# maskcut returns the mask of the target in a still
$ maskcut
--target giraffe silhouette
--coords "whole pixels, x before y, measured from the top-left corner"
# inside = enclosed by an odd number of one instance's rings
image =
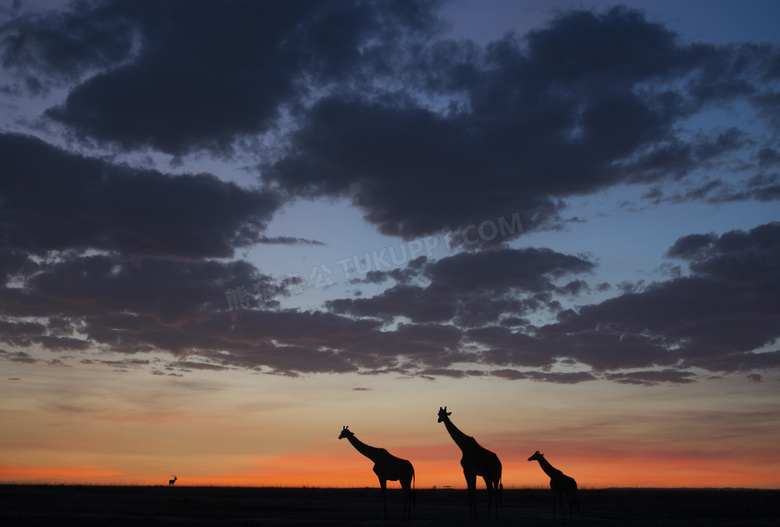
[[[410,461],[393,456],[386,449],[373,447],[366,444],[357,439],[347,426],[344,426],[340,434],[339,439],[347,438],[356,450],[374,462],[373,470],[379,480],[382,492],[383,506],[383,518],[387,520],[387,510],[386,491],[387,481],[399,481],[404,492],[405,498],[403,520],[409,520],[411,515],[411,508],[416,500],[416,493],[414,487],[415,474],[413,466]]]
[[[490,514],[493,500],[495,494],[495,514],[497,518],[502,488],[501,480],[502,476],[502,465],[497,455],[478,444],[474,438],[463,433],[451,422],[446,407],[440,408],[438,415],[438,422],[444,422],[446,428],[453,440],[462,452],[461,466],[462,466],[468,489],[469,509],[469,520],[476,519],[476,476],[483,476],[488,492],[488,518]]]
[[[570,504],[570,519],[572,518],[574,505],[576,505],[579,513],[580,509],[577,500],[577,486],[576,481],[551,465],[538,450],[532,456],[528,458],[528,461],[537,461],[542,469],[550,478],[550,486],[553,492],[553,522],[555,521],[556,507],[556,500],[559,504],[563,521],[565,523],[565,512],[563,500],[564,494],[568,497]]]
[[[177,476],[174,476],[174,479],[169,480],[169,486],[173,486],[177,480]]]

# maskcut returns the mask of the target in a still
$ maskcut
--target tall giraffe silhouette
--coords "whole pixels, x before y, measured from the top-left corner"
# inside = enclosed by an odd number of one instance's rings
[[[451,422],[446,407],[440,409],[438,415],[438,422],[444,422],[446,428],[453,440],[462,452],[461,466],[462,466],[468,489],[469,507],[469,520],[476,519],[476,476],[482,476],[486,485],[489,499],[488,504],[488,518],[490,514],[493,500],[495,494],[495,513],[497,518],[502,486],[501,482],[502,474],[502,465],[497,455],[478,444],[474,438],[463,433]]]
[[[386,449],[369,446],[357,439],[347,426],[344,426],[340,434],[339,439],[347,438],[354,448],[374,462],[373,470],[379,480],[382,492],[383,506],[383,518],[387,519],[386,481],[399,481],[403,489],[405,497],[403,520],[409,520],[411,515],[411,508],[415,501],[416,493],[414,487],[415,474],[413,466],[410,461],[393,456]]]
[[[563,501],[564,494],[568,497],[570,504],[570,519],[572,518],[574,505],[577,506],[578,512],[580,511],[577,499],[577,486],[576,481],[551,465],[538,450],[532,456],[528,458],[528,461],[537,461],[542,469],[550,478],[550,486],[553,492],[553,522],[555,521],[556,507],[556,501],[560,504],[562,519],[565,523],[565,511]]]

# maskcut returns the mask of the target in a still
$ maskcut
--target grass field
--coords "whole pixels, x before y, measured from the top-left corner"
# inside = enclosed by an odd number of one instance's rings
[[[389,520],[383,521],[381,515],[381,495],[378,488],[355,489],[299,488],[105,486],[53,485],[0,485],[0,525],[7,526],[216,526],[349,526],[406,524],[400,520],[404,501],[399,489],[388,490]],[[585,489],[580,492],[581,516],[566,524],[595,526],[780,526],[780,490]],[[498,519],[467,521],[466,491],[458,489],[418,489],[416,504],[410,525],[422,526],[493,525],[531,526],[552,524],[552,495],[549,489],[505,489]],[[477,495],[480,516],[486,513],[487,495],[483,488]]]

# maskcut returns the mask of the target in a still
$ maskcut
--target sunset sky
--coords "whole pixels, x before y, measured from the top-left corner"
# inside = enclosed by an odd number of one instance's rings
[[[464,486],[459,450],[436,416],[446,405],[455,425],[501,458],[504,487],[546,486],[548,479],[528,457],[537,450],[585,488],[622,486],[780,487],[780,1],[613,1],[239,1],[83,2],[2,0],[0,15],[0,483],[164,484],[176,474],[180,485],[377,486],[370,461],[337,436],[345,424],[363,441],[414,463],[417,487]]]

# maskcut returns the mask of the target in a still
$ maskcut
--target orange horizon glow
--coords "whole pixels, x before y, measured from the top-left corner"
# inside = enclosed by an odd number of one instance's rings
[[[148,474],[123,471],[114,467],[91,465],[33,466],[18,464],[0,465],[0,482],[16,484],[167,485],[168,477],[178,476],[176,486],[277,487],[300,488],[364,488],[378,487],[378,481],[372,470],[372,462],[356,453],[347,457],[291,456],[261,461],[250,455],[246,460],[247,469],[221,473],[204,474],[196,465],[188,471],[154,476]],[[778,489],[778,473],[769,469],[763,470],[759,462],[746,462],[730,467],[724,460],[702,459],[681,463],[677,460],[627,458],[622,460],[606,459],[567,460],[560,468],[576,479],[581,490],[617,487],[661,488],[724,488],[729,487]],[[465,484],[459,464],[459,456],[444,462],[438,460],[430,462],[415,461],[417,488],[450,487],[463,490]],[[546,488],[549,480],[537,463],[508,457],[505,453],[502,462],[504,469],[503,484],[505,488]],[[398,488],[398,482],[388,482],[388,488]],[[485,489],[480,478],[478,488]]]
[[[763,399],[752,396],[749,409],[743,405],[742,387],[724,382],[638,392],[631,387],[575,386],[493,383],[488,402],[474,399],[473,393],[485,393],[485,384],[476,380],[468,391],[462,382],[439,380],[435,399],[427,382],[410,380],[399,391],[397,379],[372,378],[374,390],[353,394],[340,379],[324,376],[307,380],[305,391],[300,380],[262,378],[263,385],[250,375],[235,374],[229,387],[203,374],[199,382],[126,376],[122,383],[85,383],[77,370],[63,370],[56,379],[47,375],[25,385],[15,384],[0,411],[5,426],[0,437],[0,483],[116,485],[165,485],[176,474],[178,486],[217,486],[355,488],[379,487],[370,461],[337,435],[348,424],[360,440],[413,463],[417,488],[465,488],[460,451],[436,418],[436,410],[445,401],[455,413],[458,427],[500,457],[505,488],[548,488],[549,480],[537,463],[526,460],[539,449],[554,467],[575,478],[580,488],[636,487],[641,488],[705,488],[734,487],[780,489],[780,431],[773,386],[765,386]],[[78,390],[69,407],[60,404],[61,391]],[[504,406],[492,401],[516,401]]]

